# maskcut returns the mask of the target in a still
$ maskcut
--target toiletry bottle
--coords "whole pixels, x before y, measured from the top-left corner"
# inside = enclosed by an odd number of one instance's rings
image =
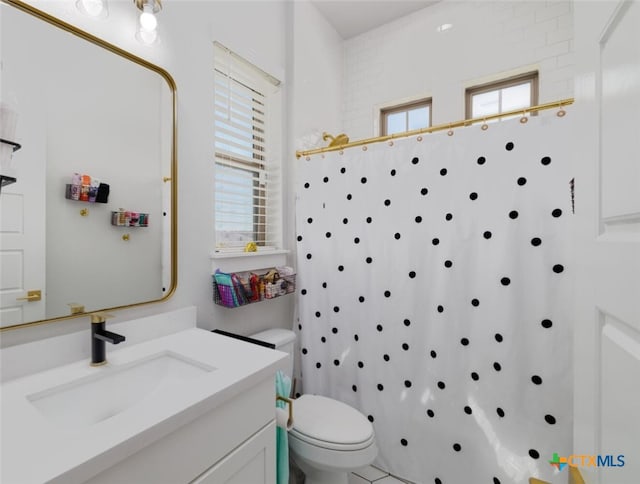
[[[88,175],[83,174],[82,177],[82,185],[79,199],[82,201],[89,201],[89,192],[91,181],[91,177]]]
[[[92,178],[91,181],[89,191],[89,196],[88,201],[91,202],[95,202],[98,193],[98,189],[100,184],[100,182],[97,178]]]
[[[81,181],[82,179],[80,174],[75,172],[72,178],[71,189],[71,199],[74,200],[79,200],[80,198],[81,186]]]

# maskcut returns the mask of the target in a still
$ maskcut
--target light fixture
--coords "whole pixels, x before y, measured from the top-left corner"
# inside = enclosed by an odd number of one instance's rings
[[[85,15],[95,18],[106,18],[108,15],[108,11],[107,0],[76,0],[76,8]]]
[[[137,7],[141,12],[139,19],[139,25],[136,34],[136,39],[142,43],[149,45],[155,43],[158,37],[157,30],[158,23],[155,14],[159,12],[162,8],[161,0],[133,0]]]

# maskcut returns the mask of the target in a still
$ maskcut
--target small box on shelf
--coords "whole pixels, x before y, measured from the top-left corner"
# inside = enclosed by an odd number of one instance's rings
[[[296,273],[281,274],[274,268],[264,274],[258,274],[250,272],[234,273],[223,273],[218,271],[212,276],[213,286],[213,295],[214,303],[221,306],[232,308],[275,298],[295,292],[296,282]]]

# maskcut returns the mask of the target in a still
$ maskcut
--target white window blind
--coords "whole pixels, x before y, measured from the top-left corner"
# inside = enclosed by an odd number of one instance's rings
[[[215,215],[216,249],[220,251],[242,250],[248,242],[254,242],[262,249],[281,249],[282,227],[281,167],[280,156],[281,121],[279,101],[279,81],[248,62],[219,43],[214,42],[214,82],[215,104],[214,144],[215,158]]]

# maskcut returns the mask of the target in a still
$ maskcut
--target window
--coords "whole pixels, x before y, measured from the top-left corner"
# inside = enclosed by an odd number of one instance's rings
[[[431,100],[430,98],[381,109],[381,135],[383,136],[424,128],[431,126]]]
[[[466,89],[466,118],[471,119],[510,111],[537,105],[538,101],[538,75],[536,71],[526,74]]]
[[[281,133],[281,100],[278,81],[219,43],[214,42],[214,83],[215,105],[214,132],[215,170],[215,216],[216,250],[240,250],[249,242],[254,242],[262,249],[281,248],[282,224],[280,143]]]

